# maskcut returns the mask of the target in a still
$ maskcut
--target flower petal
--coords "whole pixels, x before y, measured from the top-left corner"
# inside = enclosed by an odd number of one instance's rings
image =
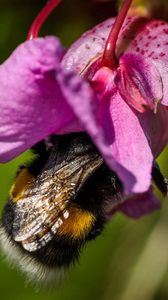
[[[147,214],[149,214],[153,212],[161,207],[161,205],[159,201],[155,196],[153,193],[153,190],[151,186],[149,190],[149,191],[146,192],[142,194],[135,194],[117,207],[111,211],[112,212],[108,214],[108,220],[115,212],[120,211],[127,215],[127,216],[132,218],[137,219]]]
[[[71,46],[68,50],[64,57],[62,61],[62,66],[68,70],[73,70],[79,72],[77,73],[82,73],[85,68],[91,64],[103,53],[104,49],[105,42],[107,38],[111,28],[112,24],[114,24],[115,19],[111,18],[100,24],[99,24],[90,30],[86,32],[74,43]]]
[[[136,109],[141,112],[143,112],[150,108],[154,110],[158,104],[158,102],[162,99],[163,93],[162,86],[162,82],[160,74],[157,69],[153,63],[150,59],[146,59],[140,54],[128,53],[121,56],[119,64],[118,73],[118,80],[117,85],[122,96],[127,102],[127,103],[131,105]]]
[[[89,66],[93,64],[94,61],[101,57],[104,51],[105,44],[112,27],[115,21],[115,18],[111,18],[99,24],[86,32],[74,43],[71,46],[68,50],[64,57],[62,61],[62,65],[65,69],[77,71],[79,73],[84,73]],[[121,41],[120,37],[125,30],[130,26],[133,21],[134,20],[139,19],[136,17],[127,17],[120,32],[117,44],[120,45]]]
[[[155,66],[158,72],[160,73],[163,87],[162,88],[163,95],[162,96],[162,104],[168,106],[168,86],[167,82],[168,74],[168,25],[166,22],[157,20],[152,20],[142,17],[128,17],[125,20],[118,38],[116,52],[117,57],[119,58],[125,53],[133,53],[142,56],[153,63],[153,69],[155,64]],[[63,67],[69,70],[74,70],[83,74],[98,58],[102,56],[107,38],[116,18],[111,18],[97,25],[80,37],[69,49],[63,59],[62,62]],[[154,82],[150,81],[154,88]]]
[[[152,164],[153,162],[153,157],[147,140],[135,111],[131,109],[125,101],[121,97],[115,88],[111,88],[110,92],[108,91],[104,94],[100,95],[99,100],[94,97],[85,100],[81,93],[81,97],[68,97],[68,91],[66,91],[66,86],[64,83],[64,91],[66,95],[67,101],[72,108],[79,119],[80,119],[83,126],[99,149],[106,162],[113,171],[115,171],[125,186],[125,190],[128,194],[132,192],[141,193],[147,190],[150,185]],[[96,76],[104,79],[103,83],[107,89],[111,83],[113,77],[110,70],[106,68],[103,68],[98,71]]]
[[[158,104],[157,111],[156,115],[153,111],[147,111],[144,113],[136,113],[138,117],[140,123],[148,140],[148,142],[152,151],[154,158],[158,158],[156,157],[161,153],[163,149],[166,145],[168,141],[168,111],[165,106],[161,105],[163,104]]]
[[[68,105],[55,78],[55,72],[60,72],[60,61],[63,55],[63,49],[58,39],[51,37],[41,38],[28,41],[19,46],[5,63],[0,66],[0,110],[1,114],[0,123],[0,161],[5,162],[15,157],[48,135],[54,132],[63,132],[67,126],[71,126],[71,131],[76,129],[75,118],[73,112]]]
[[[111,146],[111,150],[112,154],[116,161],[132,174],[133,174],[136,179],[132,192],[139,193],[146,191],[149,187],[151,179],[151,171],[153,159],[153,156],[146,137],[135,111],[130,108],[127,103],[123,100],[118,92],[111,98],[109,105],[109,111],[114,128],[115,138]],[[123,182],[128,184],[127,171],[122,174],[117,173]]]
[[[128,42],[125,48],[125,52],[134,53],[140,54],[144,56],[144,58],[149,59],[156,67],[160,73],[162,79],[163,89],[163,95],[162,104],[168,105],[168,84],[167,80],[168,76],[168,23],[163,21],[155,20],[151,20],[153,21],[147,20],[136,32],[132,28],[132,40],[130,39],[131,35],[129,31],[127,32],[122,32],[121,38],[125,38]],[[134,21],[132,25],[134,28]]]

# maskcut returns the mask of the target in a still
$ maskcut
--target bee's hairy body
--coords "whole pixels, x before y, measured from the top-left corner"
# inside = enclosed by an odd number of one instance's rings
[[[53,138],[50,149],[46,150],[46,143],[42,142],[36,145],[34,150],[37,156],[33,161],[21,167],[17,174],[15,182],[11,190],[10,197],[5,206],[2,219],[1,238],[2,247],[4,248],[5,243],[12,244],[22,257],[22,262],[26,256],[28,264],[32,262],[38,266],[34,272],[36,277],[38,270],[43,267],[43,273],[45,268],[52,271],[55,269],[66,269],[78,259],[81,247],[88,241],[100,234],[105,224],[104,209],[106,199],[111,195],[117,195],[121,187],[119,182],[115,175],[106,167],[101,157],[86,135],[81,134],[72,134],[65,137],[57,137]],[[9,249],[4,249],[6,253]],[[30,273],[26,267],[22,266]]]

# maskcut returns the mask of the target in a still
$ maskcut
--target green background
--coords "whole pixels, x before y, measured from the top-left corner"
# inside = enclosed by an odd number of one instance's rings
[[[1,255],[0,268],[0,298],[5,299],[18,300],[25,299],[41,300],[45,299],[50,300],[54,299],[63,300],[82,300],[86,299],[91,300],[142,300],[163,300],[168,299],[168,204],[167,199],[162,200],[163,206],[161,210],[153,214],[136,221],[127,218],[120,214],[116,215],[106,229],[103,234],[94,241],[89,243],[82,253],[81,258],[78,264],[70,270],[64,281],[58,283],[51,287],[41,289],[26,282],[25,278],[15,269],[10,267]],[[71,0],[64,0],[62,5],[56,10],[46,23],[41,33],[42,35],[49,34],[54,34],[60,37],[66,47],[79,36],[83,32],[97,22],[106,18],[113,14],[115,5],[114,1],[96,4],[90,3],[94,1]],[[25,1],[13,0],[0,0],[0,59],[2,63],[18,44],[25,40],[27,32],[32,21],[36,14],[45,2],[41,0],[29,0]],[[0,207],[2,208],[6,199],[16,171],[18,166],[23,162],[28,159],[30,153],[26,153],[13,161],[4,165],[0,165]],[[164,174],[168,176],[167,155],[166,149],[159,159],[159,162]]]

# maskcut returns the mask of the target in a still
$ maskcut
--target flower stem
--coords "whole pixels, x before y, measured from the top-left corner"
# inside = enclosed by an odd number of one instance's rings
[[[103,56],[102,63],[103,66],[106,66],[113,70],[117,69],[118,63],[115,51],[116,49],[116,45],[119,33],[121,29],[128,11],[131,5],[132,1],[133,0],[124,0],[123,4],[116,19],[113,27],[112,28],[108,38],[106,44]]]
[[[61,1],[62,0],[49,0],[42,10],[40,12],[36,18],[31,26],[28,34],[27,39],[32,39],[38,37],[39,33],[40,30],[43,24],[48,17],[52,12],[58,5]]]

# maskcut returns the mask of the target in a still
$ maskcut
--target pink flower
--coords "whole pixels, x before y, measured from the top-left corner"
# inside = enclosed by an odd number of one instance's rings
[[[131,2],[126,0],[117,19],[110,19],[98,25],[86,33],[65,52],[59,40],[55,37],[35,38],[27,41],[18,47],[7,60],[0,67],[0,95],[1,99],[0,106],[1,115],[0,124],[0,162],[6,162],[12,159],[50,134],[63,134],[78,131],[86,131],[99,150],[108,166],[117,174],[124,187],[124,197],[132,199],[117,207],[133,217],[138,217],[159,207],[159,203],[152,193],[151,182],[152,167],[155,159],[167,144],[168,136],[168,112],[166,108],[168,104],[168,24],[161,21],[150,20],[138,17],[125,17]],[[49,5],[57,1],[51,1]]]

